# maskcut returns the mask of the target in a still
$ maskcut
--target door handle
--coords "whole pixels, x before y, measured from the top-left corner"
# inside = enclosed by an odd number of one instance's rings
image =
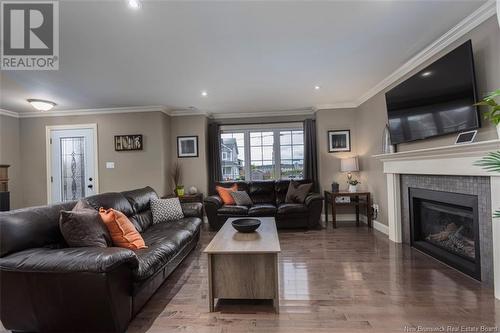
[[[90,189],[94,188],[93,187],[92,183],[91,185],[90,183],[87,187]]]

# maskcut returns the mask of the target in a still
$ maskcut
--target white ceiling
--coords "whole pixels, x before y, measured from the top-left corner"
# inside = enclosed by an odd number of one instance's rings
[[[267,112],[281,110],[293,110],[331,105],[353,104],[362,95],[484,3],[484,1],[394,1],[210,2],[142,1],[142,8],[136,11],[128,8],[125,0],[112,1],[60,1],[60,69],[56,71],[4,71],[1,76],[1,99],[0,108],[19,112],[34,111],[25,100],[29,98],[49,99],[57,103],[56,110],[162,105],[170,109],[186,109],[192,106],[207,113]],[[207,97],[201,97],[201,90],[209,91]],[[313,90],[315,85],[321,85],[320,91]]]

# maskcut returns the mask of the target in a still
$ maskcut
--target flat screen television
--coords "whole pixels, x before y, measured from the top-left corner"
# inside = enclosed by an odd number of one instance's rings
[[[480,124],[480,118],[477,107],[472,105],[476,102],[476,88],[473,55],[471,41],[469,40],[386,93],[386,100],[391,140],[393,144],[409,142],[479,128]]]

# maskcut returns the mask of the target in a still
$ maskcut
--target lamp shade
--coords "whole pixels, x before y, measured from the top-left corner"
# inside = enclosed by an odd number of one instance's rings
[[[356,156],[353,157],[341,159],[341,172],[354,172],[359,171],[359,168],[358,157]]]

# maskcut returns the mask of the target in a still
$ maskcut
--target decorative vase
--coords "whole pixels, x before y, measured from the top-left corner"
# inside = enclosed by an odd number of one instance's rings
[[[383,140],[382,151],[385,155],[386,154],[394,153],[396,150],[394,145],[392,145],[391,141],[389,128],[387,124],[386,123],[383,134]]]
[[[496,125],[497,135],[500,140],[500,123]]]
[[[176,193],[178,197],[181,197],[185,195],[185,190],[183,185],[178,185],[176,188]]]
[[[348,190],[350,193],[354,193],[357,192],[357,185],[349,185]]]

